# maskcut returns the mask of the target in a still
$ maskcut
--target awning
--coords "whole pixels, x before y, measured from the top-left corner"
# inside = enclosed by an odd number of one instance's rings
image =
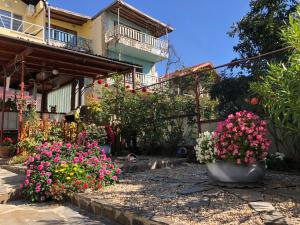
[[[20,73],[19,63],[20,65],[22,58],[24,58],[25,64],[25,86],[29,85],[28,90],[34,82],[40,92],[42,89],[42,84],[45,92],[51,91],[55,87],[62,86],[69,83],[73,80],[88,77],[94,79],[102,79],[110,77],[115,73],[124,74],[132,71],[136,68],[141,68],[140,66],[125,62],[112,59],[97,55],[92,55],[84,53],[47,45],[29,42],[25,40],[0,35],[0,64],[1,78],[0,83],[3,83],[3,75],[11,75],[11,86],[19,89]],[[45,79],[39,81],[38,76],[42,72],[45,77]],[[53,70],[59,73],[54,74]]]

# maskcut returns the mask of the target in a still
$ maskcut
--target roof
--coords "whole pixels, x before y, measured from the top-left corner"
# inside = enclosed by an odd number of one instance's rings
[[[87,16],[77,13],[71,11],[56,7],[50,6],[51,12],[51,16],[54,20],[55,19],[62,21],[67,22],[78,25],[82,25],[88,21],[91,20],[91,17]]]
[[[108,11],[112,13],[117,14],[118,12],[118,7],[119,9],[120,15],[121,17],[133,22],[138,25],[145,28],[150,31],[153,36],[158,37],[165,36],[166,32],[171,33],[174,29],[174,28],[142,12],[131,5],[127,3],[122,0],[116,0],[108,6],[97,13],[92,19],[96,18],[101,14]]]
[[[173,78],[178,77],[184,76],[190,74],[188,73],[200,72],[204,69],[213,69],[214,67],[214,65],[210,62],[206,62],[197,65],[185,68],[181,70],[178,70],[172,73],[168,74],[165,75],[160,78],[164,80]]]
[[[59,72],[59,76],[54,79],[59,80],[59,84],[63,85],[75,79],[86,77],[97,79],[110,77],[115,73],[127,73],[135,68],[141,68],[140,66],[125,62],[111,59],[106,57],[96,55],[92,55],[84,53],[56,47],[43,44],[35,43],[26,40],[0,35],[0,51],[1,55],[0,60],[0,69],[2,65],[7,68],[7,74],[9,74],[16,69],[14,65],[16,59],[20,61],[20,55],[23,55],[26,66],[26,71],[27,75],[24,80],[30,79],[30,74],[36,74],[44,70],[48,71],[53,77],[52,70],[56,68]],[[18,75],[21,73],[15,72],[11,79],[12,84],[18,85],[20,80]],[[46,82],[45,91],[49,91],[52,89],[50,80]]]

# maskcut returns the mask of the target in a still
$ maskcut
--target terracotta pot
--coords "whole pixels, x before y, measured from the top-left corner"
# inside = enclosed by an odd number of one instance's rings
[[[208,174],[210,178],[214,181],[218,182],[231,183],[253,183],[257,182],[262,181],[265,175],[265,161],[260,161],[253,164],[247,165],[238,165],[231,163],[233,162],[222,161],[218,161],[216,162],[207,164]]]
[[[13,156],[14,154],[14,152],[12,148],[8,146],[0,146],[0,157],[3,158],[9,158]]]

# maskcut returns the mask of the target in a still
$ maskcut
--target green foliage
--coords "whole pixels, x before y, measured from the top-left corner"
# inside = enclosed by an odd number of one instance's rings
[[[279,49],[285,46],[285,42],[281,38],[280,31],[287,23],[289,14],[294,11],[297,4],[298,4],[296,0],[250,0],[250,10],[239,22],[232,26],[229,36],[239,38],[239,43],[234,48],[235,51],[239,53],[242,58],[252,57],[257,55]],[[241,68],[254,75],[260,75],[268,69],[268,65],[269,59],[259,60],[250,62],[246,61],[245,63],[241,64]],[[277,62],[286,62],[288,58],[288,54],[278,54],[272,58],[272,61]]]
[[[265,110],[273,121],[279,128],[283,128],[295,134],[300,134],[300,68],[299,64],[300,56],[300,7],[299,7],[296,14],[290,15],[290,26],[282,30],[282,37],[285,42],[294,49],[290,56],[289,61],[285,64],[271,64],[266,75],[262,77],[260,82],[252,83],[250,88],[261,97],[261,101]]]
[[[260,111],[261,111],[257,106],[255,107],[248,103],[247,99],[251,96],[250,86],[250,82],[254,81],[254,76],[242,76],[238,77],[225,77],[220,80],[213,85],[210,91],[210,96],[211,94],[212,99],[218,99],[219,103],[216,108],[220,118],[225,118],[229,115],[239,111],[246,110],[261,114]]]
[[[195,98],[193,95],[193,80],[184,80],[180,85],[180,90],[191,90],[192,93],[183,94],[182,91],[176,92],[177,88],[176,83],[171,83],[169,88],[166,90],[154,92],[132,91],[124,87],[123,81],[118,76],[114,76],[115,84],[109,88],[102,86],[97,98],[97,100],[93,100],[91,105],[87,106],[89,110],[88,114],[94,114],[93,118],[99,118],[99,121],[112,121],[114,131],[129,143],[134,140],[137,140],[138,144],[143,147],[145,151],[152,150],[161,146],[167,143],[170,146],[176,146],[183,141],[184,133],[184,128],[187,123],[191,124],[195,123]],[[210,101],[208,97],[201,98],[201,114],[209,119],[213,119],[215,115],[213,112],[216,105],[216,101]],[[188,117],[187,121],[183,117]]]

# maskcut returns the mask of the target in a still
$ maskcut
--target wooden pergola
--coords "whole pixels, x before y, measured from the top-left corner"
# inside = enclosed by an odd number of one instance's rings
[[[32,89],[35,82],[37,93],[42,94],[41,111],[42,113],[47,111],[47,94],[56,88],[79,81],[79,85],[83,88],[83,78],[90,78],[94,80],[108,78],[117,73],[120,74],[134,73],[137,68],[141,68],[140,66],[125,62],[111,59],[101,56],[88,54],[42,44],[30,42],[26,40],[9,37],[0,35],[0,63],[1,69],[0,78],[0,84],[4,87],[6,86],[6,78],[10,76],[10,87],[20,90],[20,99],[24,101],[24,93],[25,89]],[[24,109],[19,106],[19,132],[22,124],[23,113]],[[4,105],[2,106],[2,118],[1,137],[3,137]],[[3,89],[3,99],[5,99],[5,87]],[[52,83],[55,79],[55,85]]]

